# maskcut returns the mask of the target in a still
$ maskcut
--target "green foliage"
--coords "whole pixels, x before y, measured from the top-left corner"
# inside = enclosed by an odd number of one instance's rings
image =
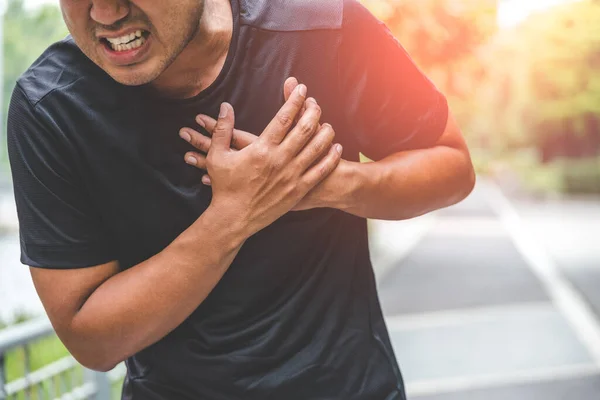
[[[9,0],[7,6],[4,19],[4,62],[3,91],[3,115],[5,116],[13,89],[17,79],[50,44],[65,37],[68,33],[63,21],[60,11],[56,6],[46,5],[32,11],[25,10],[23,0]],[[3,158],[5,160],[5,146],[1,146]],[[7,120],[3,119],[5,125]]]
[[[585,0],[566,4],[532,16],[523,24],[512,30],[503,32],[492,40],[485,50],[484,62],[488,77],[482,82],[482,90],[477,93],[476,101],[489,105],[483,112],[483,122],[476,127],[479,133],[489,136],[496,148],[510,149],[525,146],[536,146],[544,155],[544,161],[560,157],[587,157],[600,154],[600,24],[600,2]]]
[[[532,15],[518,26],[500,30],[496,28],[496,1],[460,0],[363,0],[364,4],[386,23],[424,71],[448,96],[452,108],[473,151],[473,158],[479,172],[493,171],[491,158],[512,153],[518,160],[524,152],[535,155],[528,158],[527,168],[523,162],[509,163],[533,189],[561,192],[600,192],[597,181],[600,167],[591,160],[600,155],[600,22],[600,0],[586,0],[566,3]],[[560,159],[584,158],[581,162]]]
[[[600,157],[596,158],[593,158],[577,160],[563,160],[561,163],[562,179],[564,186],[564,192],[568,193],[585,194],[600,194]]]
[[[376,15],[383,20],[423,70],[450,96],[464,96],[471,88],[472,79],[462,79],[467,76],[476,77],[482,73],[477,63],[473,61],[479,47],[487,42],[496,30],[496,0],[422,0],[416,1],[394,0],[363,0],[364,4]]]
[[[30,358],[30,370],[34,371],[50,363],[69,355],[67,350],[57,337],[53,336],[48,338],[42,339],[27,346],[27,350]],[[24,375],[26,367],[25,362],[25,348],[18,348],[7,353],[6,357],[7,373],[7,378],[8,382],[12,381]]]
[[[56,335],[32,342],[24,347],[19,347],[7,352],[5,356],[5,370],[7,382],[11,382],[24,377],[27,371],[33,372],[62,359],[69,356],[69,352]],[[85,370],[80,365],[68,372],[44,381],[41,387],[27,392],[16,393],[13,399],[17,400],[54,398],[60,392],[70,391],[83,383]],[[112,399],[120,399],[123,382],[121,378],[112,384],[111,391]],[[32,319],[25,315],[21,315],[16,318],[16,324]],[[0,321],[0,330],[12,325]]]

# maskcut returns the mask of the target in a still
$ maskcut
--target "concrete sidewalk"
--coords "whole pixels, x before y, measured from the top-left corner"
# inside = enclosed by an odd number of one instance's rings
[[[428,220],[420,222],[419,239],[410,248],[401,250],[395,262],[388,256],[383,267],[377,265],[378,257],[373,256],[379,283],[380,297],[394,346],[405,378],[410,399],[433,400],[595,400],[600,398],[600,322],[585,298],[568,280],[523,219],[495,186],[482,181],[468,200],[457,206],[437,212]],[[385,241],[393,243],[393,239],[388,236]]]

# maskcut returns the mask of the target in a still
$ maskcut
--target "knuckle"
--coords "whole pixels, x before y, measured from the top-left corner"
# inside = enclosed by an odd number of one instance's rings
[[[260,160],[266,160],[269,156],[269,150],[266,146],[262,145],[259,145],[255,147],[255,153],[256,157]]]
[[[299,96],[293,96],[292,99],[292,104],[298,108],[303,106],[305,102],[305,99],[301,96],[297,95]]]
[[[191,135],[191,144],[195,147],[199,149],[203,149],[205,146],[204,147],[204,143],[196,134],[192,134],[194,135]]]
[[[323,127],[320,132],[319,135],[320,141],[321,141],[326,144],[330,145],[333,141],[335,137],[335,133],[333,130]]]
[[[318,104],[314,103],[313,105],[314,111],[316,114],[317,118],[321,118],[320,117],[322,113],[322,110],[320,106]]]
[[[322,178],[326,176],[328,169],[326,164],[323,164],[318,167],[318,174],[319,178]]]
[[[320,141],[316,141],[312,146],[312,152],[317,155],[320,154],[324,151],[326,144],[326,142]]]
[[[282,160],[276,157],[270,160],[270,166],[271,170],[276,171],[278,171],[282,169],[283,164]]]
[[[312,120],[302,119],[304,120],[299,121],[298,125],[297,125],[299,130],[302,135],[309,135],[313,133],[315,131],[316,127],[316,123]]]
[[[326,131],[333,136],[335,136],[335,131],[331,125],[327,123],[325,123],[322,125],[322,129]]]
[[[287,112],[282,112],[278,114],[277,115],[277,119],[280,124],[285,127],[289,127],[291,124],[293,119],[292,118]]]

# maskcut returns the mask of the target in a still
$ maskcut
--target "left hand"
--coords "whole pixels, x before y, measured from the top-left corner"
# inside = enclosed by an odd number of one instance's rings
[[[350,163],[342,159],[335,170],[324,180],[305,196],[292,210],[297,211],[323,207],[331,207],[334,203],[334,199],[340,196],[343,183],[342,178],[344,171],[348,169]],[[181,129],[180,136],[201,152],[186,152],[185,159],[188,164],[192,165],[199,169],[206,171],[206,155],[211,145],[211,139],[193,129],[185,127]],[[235,150],[241,150],[255,141],[259,137],[251,133],[242,130],[234,129],[231,147]],[[216,125],[216,121],[212,118],[206,115],[197,115],[196,122],[205,129],[211,136]],[[298,83],[295,79],[288,79],[284,87],[284,92],[286,99]],[[205,174],[202,178],[203,184],[210,186],[211,182],[209,175]],[[314,101],[314,99],[307,99],[307,101]]]

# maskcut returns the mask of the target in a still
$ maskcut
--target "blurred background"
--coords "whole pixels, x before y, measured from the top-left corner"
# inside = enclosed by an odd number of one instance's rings
[[[464,203],[414,220],[399,222],[370,221],[372,256],[383,308],[393,344],[405,377],[409,399],[436,400],[566,400],[600,400],[600,0],[362,0],[365,5],[384,21],[428,76],[444,91],[469,143],[479,177],[475,191]],[[9,383],[7,392],[18,398],[45,398],[42,393],[79,393],[81,399],[100,389],[102,398],[111,395],[107,385],[113,384],[113,398],[117,398],[120,370],[109,377],[89,374],[76,366],[49,331],[26,268],[19,264],[18,230],[4,140],[0,143],[0,327],[12,326],[0,331],[0,400],[3,376]],[[0,0],[0,71],[0,125],[4,136],[6,109],[16,79],[49,44],[67,35],[56,0]],[[42,367],[44,374],[29,374]]]

